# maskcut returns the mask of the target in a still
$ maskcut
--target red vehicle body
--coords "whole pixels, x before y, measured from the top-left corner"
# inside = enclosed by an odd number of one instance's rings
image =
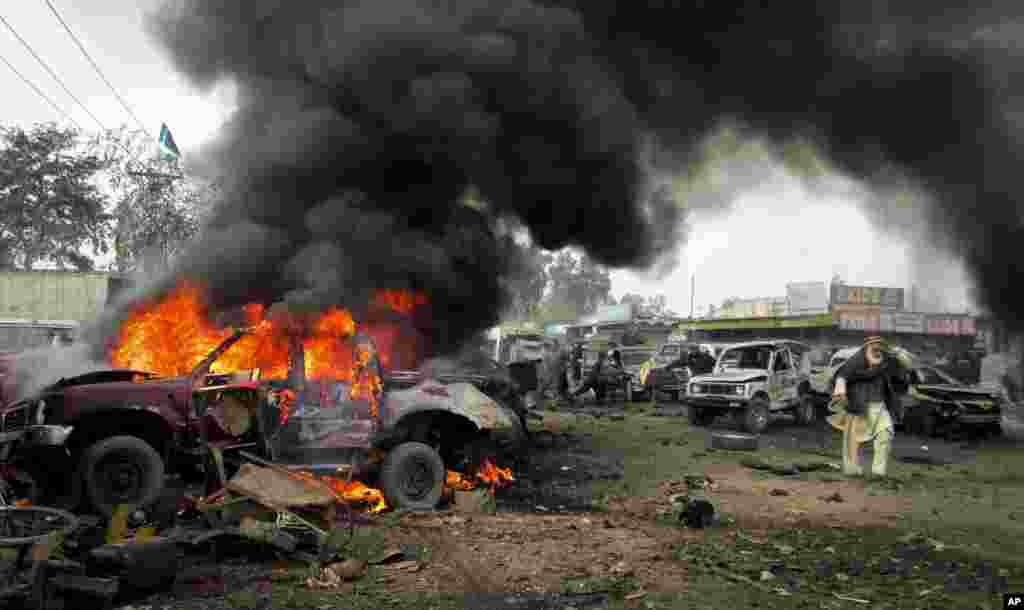
[[[282,420],[282,401],[289,382],[240,380],[233,376],[207,374],[210,365],[232,340],[227,341],[188,377],[164,378],[136,370],[104,370],[59,381],[36,394],[0,408],[0,463],[9,463],[26,472],[38,487],[35,501],[70,508],[84,502],[99,513],[109,515],[117,504],[145,505],[156,499],[163,487],[165,473],[196,473],[207,458],[203,435],[211,447],[227,450],[243,448],[276,460],[292,456],[303,470],[331,460],[316,453],[335,455],[335,461],[349,461],[354,453],[377,448],[389,453],[381,469],[382,486],[390,504],[416,508],[433,508],[441,494],[447,470],[466,458],[471,446],[494,433],[522,440],[526,419],[517,411],[515,388],[490,375],[423,375],[409,371],[384,376],[384,391],[377,421],[367,420],[368,408],[335,385],[305,382],[293,415]],[[431,465],[424,489],[404,489],[407,467],[414,468]]]

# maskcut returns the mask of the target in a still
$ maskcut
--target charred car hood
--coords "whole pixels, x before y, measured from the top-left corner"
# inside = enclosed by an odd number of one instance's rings
[[[951,402],[961,402],[988,408],[999,406],[1003,399],[996,393],[991,391],[950,385],[912,385],[911,391],[917,394],[919,398]]]
[[[769,371],[763,370],[758,370],[746,369],[744,370],[735,370],[692,377],[691,382],[698,383],[713,383],[717,382],[734,383],[747,382],[766,379]]]

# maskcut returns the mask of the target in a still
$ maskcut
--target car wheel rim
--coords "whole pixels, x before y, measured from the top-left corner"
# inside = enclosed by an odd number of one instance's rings
[[[141,491],[143,476],[142,467],[125,457],[112,457],[100,463],[97,468],[97,478],[104,493],[112,502],[129,502],[138,499]]]
[[[404,495],[413,500],[418,500],[427,496],[433,488],[434,483],[429,464],[425,460],[419,459],[410,459],[406,464],[404,470],[405,475],[402,480],[402,488]]]

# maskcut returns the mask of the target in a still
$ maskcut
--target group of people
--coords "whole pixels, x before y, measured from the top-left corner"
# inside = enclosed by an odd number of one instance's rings
[[[843,364],[835,374],[828,422],[843,434],[842,450],[843,470],[846,475],[864,475],[859,456],[861,445],[873,442],[873,458],[870,473],[878,477],[886,475],[894,434],[894,426],[888,407],[896,398],[894,387],[912,365],[911,356],[906,350],[890,345],[877,335],[865,339],[862,349]],[[607,351],[599,352],[596,362],[584,372],[584,350],[581,344],[560,349],[554,373],[559,397],[577,399],[588,391],[594,391],[600,401],[604,394],[601,379],[606,366],[622,368],[622,354],[614,346]],[[714,358],[694,345],[682,354],[677,364],[685,360],[687,365],[706,373],[714,366]],[[570,391],[569,374],[580,383],[575,390]]]

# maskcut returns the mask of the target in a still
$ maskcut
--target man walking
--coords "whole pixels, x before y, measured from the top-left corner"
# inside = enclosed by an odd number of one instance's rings
[[[890,347],[879,337],[869,337],[865,340],[863,348],[842,365],[835,375],[833,398],[830,407],[836,414],[828,418],[829,423],[843,433],[843,470],[845,474],[855,476],[863,474],[859,459],[860,445],[873,440],[873,452],[872,475],[885,477],[895,429],[887,405],[892,405],[895,398],[891,382],[910,367],[910,354],[903,349]]]

